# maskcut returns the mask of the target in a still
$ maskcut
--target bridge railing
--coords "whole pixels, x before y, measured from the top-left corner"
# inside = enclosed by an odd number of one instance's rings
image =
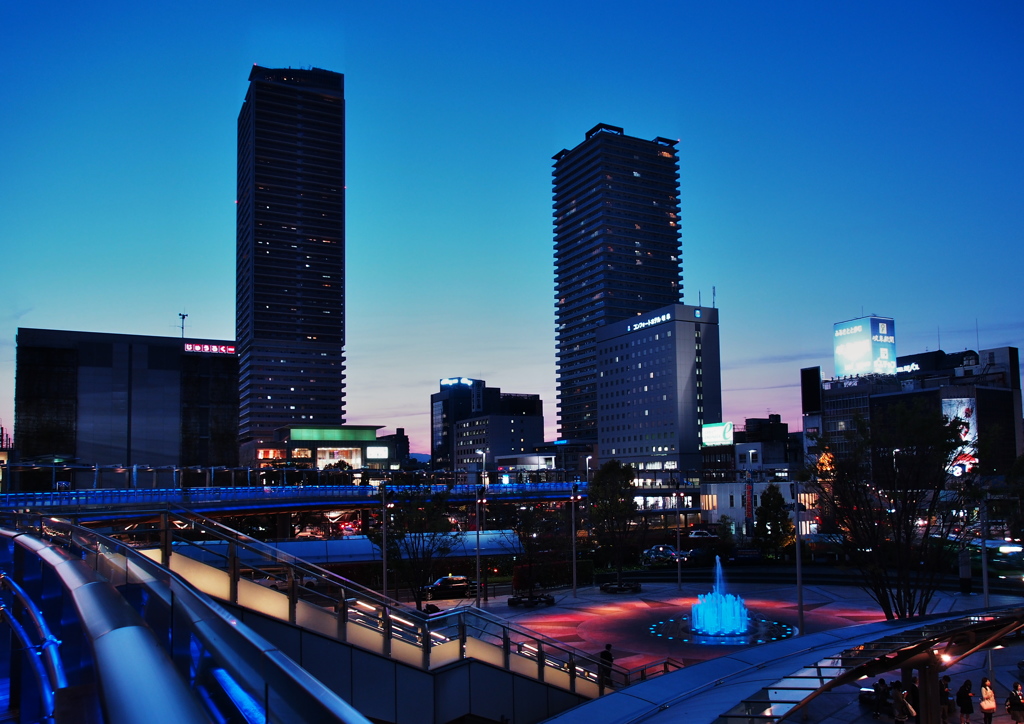
[[[75,602],[73,607],[89,637],[108,722],[147,722],[198,721],[191,692],[206,692],[198,698],[214,720],[255,720],[271,722],[339,722],[345,724],[367,724],[367,720],[313,677],[191,585],[124,541],[111,539],[58,518],[12,513],[0,513],[0,524],[7,538],[34,552],[37,559],[67,578],[65,587]],[[84,583],[84,573],[74,573],[71,566],[86,566],[105,587]],[[153,653],[162,647],[164,659]]]
[[[263,486],[227,487],[85,489],[45,492],[19,492],[0,495],[0,509],[21,511],[45,510],[54,513],[73,511],[84,516],[99,509],[149,507],[167,507],[195,509],[213,509],[219,507],[244,505],[265,506],[306,501],[333,501],[343,505],[368,504],[380,501],[379,487],[371,485],[269,485]],[[487,489],[488,498],[495,499],[509,498],[554,499],[566,498],[577,485],[579,494],[586,495],[586,483],[551,482],[547,483],[515,483],[490,485]],[[471,502],[477,498],[478,485],[457,485],[451,488],[444,485],[416,486],[418,491],[444,493],[453,503]]]
[[[178,510],[166,513],[158,527],[133,531],[150,556],[184,575],[216,597],[322,633],[427,670],[439,668],[459,660],[476,659],[591,698],[603,693],[601,661],[594,655],[540,635],[478,608],[463,606],[431,615],[290,555],[192,511]],[[616,686],[627,685],[681,666],[668,659],[636,671],[613,665],[610,677]],[[228,541],[211,556],[210,541]]]

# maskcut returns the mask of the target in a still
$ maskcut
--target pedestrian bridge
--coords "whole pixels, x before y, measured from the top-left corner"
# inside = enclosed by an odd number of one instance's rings
[[[10,702],[23,721],[63,721],[61,712],[81,701],[103,721],[133,722],[196,721],[365,722],[364,716],[398,724],[429,724],[469,717],[535,723],[605,693],[597,659],[476,609],[463,607],[433,615],[424,614],[189,511],[164,512],[160,529],[139,531],[135,540],[114,540],[61,519],[37,514],[0,513],[0,571],[24,594],[3,596],[7,622],[36,622],[15,635],[5,663],[12,685]],[[666,660],[637,670],[613,669],[615,685],[624,686],[675,668]],[[70,673],[60,676],[38,662],[61,664]],[[227,547],[205,545],[214,539]]]

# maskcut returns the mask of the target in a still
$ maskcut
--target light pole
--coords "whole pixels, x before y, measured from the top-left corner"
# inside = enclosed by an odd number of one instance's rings
[[[676,519],[676,546],[677,580],[677,590],[681,590],[681,554],[680,545],[681,511],[680,488],[680,481],[676,480],[675,485]]]
[[[589,455],[585,459],[586,467],[586,482],[588,483],[590,482],[589,478],[590,462],[593,456]]]
[[[571,539],[572,571],[572,589],[573,597],[577,598],[577,560],[576,547],[577,543],[576,538],[576,505],[580,498],[578,484],[573,484],[570,499]]]
[[[392,492],[386,488],[386,485],[382,484],[381,487],[382,509],[382,546],[383,580],[382,593],[386,599],[388,595],[388,567],[387,526],[389,514],[389,509],[394,505],[391,502]]]
[[[475,604],[478,609],[480,607],[481,571],[481,551],[480,547],[481,519],[481,505],[486,503],[485,495],[486,491],[485,486],[481,485],[477,487],[475,518],[476,536],[476,589]]]
[[[480,455],[482,459],[480,477],[480,484],[486,487],[485,473],[486,465],[486,451],[483,449],[477,449],[475,452]]]
[[[801,487],[799,479],[794,482],[794,515],[796,524],[795,531],[796,580],[797,594],[798,630],[798,635],[802,636],[804,633],[804,612],[803,589],[802,566],[801,535],[800,494]]]

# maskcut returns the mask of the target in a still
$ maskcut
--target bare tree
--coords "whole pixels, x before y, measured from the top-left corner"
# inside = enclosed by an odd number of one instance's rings
[[[876,601],[887,619],[903,619],[925,614],[940,581],[951,568],[957,549],[962,547],[963,512],[973,510],[975,493],[972,476],[954,478],[947,471],[961,443],[961,421],[944,417],[930,398],[890,403],[873,412],[870,427],[861,419],[843,437],[848,452],[841,457],[831,455],[831,439],[819,440],[822,451],[811,487],[818,495],[821,512],[844,536],[844,552],[863,577],[862,587]]]
[[[388,516],[387,527],[387,554],[389,566],[393,566],[402,584],[411,590],[417,609],[422,609],[423,595],[422,586],[434,580],[436,563],[451,554],[462,535],[450,518],[449,507],[451,486],[439,485],[397,484],[382,488],[383,514]],[[370,532],[370,539],[381,549],[384,544],[382,526]]]
[[[633,482],[635,475],[633,468],[614,459],[602,465],[588,487],[588,514],[590,523],[600,544],[611,549],[617,572],[617,583],[621,585],[624,561],[627,550],[636,547],[645,529],[645,522],[637,520],[638,507]]]

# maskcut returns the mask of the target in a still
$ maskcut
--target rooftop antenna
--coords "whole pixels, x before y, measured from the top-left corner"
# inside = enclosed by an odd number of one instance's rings
[[[181,333],[181,337],[184,338],[185,334],[185,320],[189,315],[186,313],[179,313],[178,315],[181,321],[180,320]]]
[[[980,344],[980,336],[977,316],[975,320],[976,330],[976,339],[977,351],[981,351]]]
[[[941,327],[937,326],[937,350],[941,350],[942,349],[941,340],[941,333],[940,328]]]
[[[702,301],[701,292],[702,291],[698,290],[698,307],[702,306]]]
[[[712,297],[713,301],[712,304],[712,308],[715,308],[716,300],[716,286],[713,285],[712,290]]]

